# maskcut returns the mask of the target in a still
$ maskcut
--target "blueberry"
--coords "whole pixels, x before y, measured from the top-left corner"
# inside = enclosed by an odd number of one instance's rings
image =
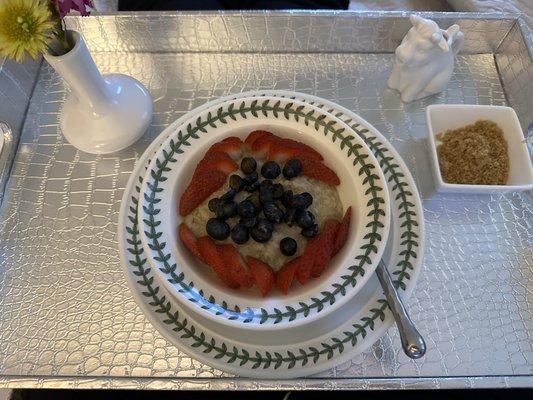
[[[237,203],[232,201],[233,202],[229,202],[224,205],[225,214],[228,215],[228,219],[237,215],[238,208]]]
[[[272,180],[268,179],[264,179],[261,183],[261,187],[269,188],[273,186],[273,184]]]
[[[231,237],[234,242],[238,244],[243,244],[247,242],[249,238],[249,232],[247,227],[241,224],[236,224],[231,230]]]
[[[223,201],[218,198],[214,198],[210,200],[209,199],[208,206],[209,210],[213,212],[216,212],[217,207],[222,204],[223,204]]]
[[[284,215],[284,222],[289,226],[293,226],[297,218],[298,214],[298,210],[295,208],[288,208]]]
[[[253,173],[256,169],[257,167],[257,163],[255,159],[251,157],[246,157],[242,159],[241,164],[241,169],[245,174],[249,174]]]
[[[253,228],[257,223],[257,217],[255,216],[248,218],[241,218],[238,223],[248,228]]]
[[[307,196],[301,195],[303,194],[300,194],[293,196],[291,204],[292,207],[302,208],[303,209],[307,207],[308,205],[308,200]]]
[[[274,201],[281,211],[285,212],[289,207],[285,207],[281,201],[281,199],[276,199],[278,200]]]
[[[217,208],[216,213],[217,218],[224,219],[224,220],[233,217],[237,215],[238,207],[236,203],[232,201],[233,202],[230,202],[224,203]]]
[[[224,220],[227,219],[223,217],[224,214],[224,210],[223,212],[225,202],[221,200],[216,206],[214,213],[215,213],[216,217]]]
[[[272,190],[274,198],[276,200],[281,198],[284,192],[284,189],[282,185],[278,183],[272,186]]]
[[[240,202],[238,206],[238,214],[243,218],[250,218],[255,216],[257,212],[256,208],[252,202],[253,201],[247,200],[243,200],[245,201]]]
[[[315,224],[315,218],[313,214],[309,211],[305,210],[301,212],[300,212],[297,217],[297,224],[302,228],[308,228]]]
[[[263,177],[270,179],[274,179],[278,177],[280,175],[281,171],[279,166],[276,162],[272,161],[268,161],[262,166],[261,171],[261,173]]]
[[[244,179],[245,183],[248,185],[255,183],[259,179],[259,175],[256,170],[253,172],[245,176]]]
[[[318,226],[319,225],[315,224],[310,227],[306,228],[305,228],[301,230],[301,234],[306,237],[309,238],[315,237],[318,233]]]
[[[267,242],[271,238],[273,230],[273,226],[271,222],[270,222],[265,219],[259,219],[257,225],[251,229],[251,235],[253,239],[257,242],[262,243]]]
[[[259,198],[262,204],[268,203],[273,201],[274,200],[274,196],[272,191],[270,188],[260,187],[259,192]]]
[[[283,217],[283,213],[274,202],[268,202],[263,204],[263,212],[266,218],[273,223],[279,223],[282,221]]]
[[[298,159],[289,159],[291,160],[287,161],[283,169],[283,174],[285,178],[289,179],[293,178],[297,176],[301,173],[302,168],[302,164],[300,160]]]
[[[280,242],[280,252],[286,256],[291,256],[295,254],[297,250],[297,243],[294,239],[289,237],[284,237]]]
[[[219,240],[223,240],[227,238],[230,234],[230,229],[229,225],[225,222],[216,218],[212,218],[207,221],[206,226],[206,230],[209,235],[214,239]]]
[[[255,182],[251,184],[247,185],[246,185],[244,189],[249,193],[252,193],[259,189],[260,185],[258,181]]]
[[[245,199],[248,200],[255,206],[256,210],[260,210],[261,208],[261,203],[260,199],[259,192],[254,192],[249,196]]]
[[[232,200],[235,196],[237,192],[237,191],[233,189],[229,189],[226,193],[221,196],[220,199],[223,201],[227,201]]]
[[[293,194],[292,190],[286,190],[282,195],[281,199],[284,206],[288,208],[291,207],[292,204]]]
[[[230,188],[231,188],[239,192],[241,191],[245,184],[243,178],[238,175],[235,174],[230,176],[229,183]]]
[[[308,208],[313,202],[313,198],[311,194],[307,192],[303,192],[305,193],[301,193],[300,195],[303,199],[304,204],[304,208]]]

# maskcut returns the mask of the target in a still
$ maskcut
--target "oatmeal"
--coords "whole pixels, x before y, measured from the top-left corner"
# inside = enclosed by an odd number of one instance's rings
[[[265,262],[277,271],[288,261],[300,255],[304,250],[308,239],[300,234],[301,228],[294,226],[290,227],[285,224],[279,224],[273,232],[271,240],[265,243],[260,243],[250,240],[244,244],[236,244],[237,249],[242,255],[255,257]],[[316,218],[317,225],[322,228],[325,220],[330,218],[340,220],[343,214],[342,205],[336,188],[319,181],[302,176],[283,182],[284,187],[291,190],[295,193],[302,193],[307,192],[312,194],[314,198],[313,202],[309,208]],[[220,197],[230,189],[227,182],[223,188],[214,193],[191,213],[185,217],[184,221],[197,237],[206,236],[206,221],[211,218],[213,214],[208,207],[209,200]],[[285,237],[292,237],[297,241],[298,249],[295,255],[289,257],[282,254],[279,250],[279,243]],[[240,217],[234,217],[227,220],[231,226],[238,221]],[[246,195],[240,192],[236,200],[244,199]],[[232,243],[231,237],[228,238],[218,243]],[[282,181],[279,177],[276,182]]]

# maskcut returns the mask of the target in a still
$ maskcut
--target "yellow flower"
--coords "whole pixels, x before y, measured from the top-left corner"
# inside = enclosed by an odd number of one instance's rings
[[[19,62],[23,60],[25,52],[29,53],[34,59],[41,53],[47,49],[47,45],[52,39],[54,24],[48,2],[43,0],[0,0],[0,54],[14,59]]]

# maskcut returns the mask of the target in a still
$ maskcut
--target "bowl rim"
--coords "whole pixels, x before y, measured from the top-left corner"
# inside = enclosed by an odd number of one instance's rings
[[[434,179],[437,181],[438,187],[446,189],[457,189],[458,191],[481,192],[504,192],[516,190],[528,190],[533,188],[533,168],[530,162],[527,168],[530,170],[531,182],[523,184],[487,185],[463,184],[448,183],[443,180],[438,159],[436,133],[433,128],[432,119],[432,112],[450,108],[483,109],[496,109],[505,110],[512,116],[514,128],[508,135],[521,135],[521,138],[524,139],[524,134],[514,108],[508,106],[494,105],[462,104],[434,104],[426,107],[426,119],[428,130],[428,138],[430,145],[431,161]],[[527,148],[524,150],[527,152]]]
[[[176,298],[194,312],[198,312],[207,318],[214,318],[224,324],[251,330],[285,329],[298,326],[326,315],[340,307],[357,293],[364,285],[371,275],[383,253],[385,248],[390,228],[390,201],[385,179],[383,173],[379,167],[379,163],[370,149],[358,135],[354,132],[356,142],[361,144],[372,163],[379,169],[377,173],[384,189],[379,193],[384,199],[385,216],[381,221],[385,226],[380,230],[381,238],[378,243],[378,251],[370,256],[377,261],[365,265],[365,273],[358,276],[357,285],[347,286],[346,294],[341,295],[333,304],[326,303],[321,312],[314,312],[304,317],[291,320],[286,318],[278,323],[261,323],[257,320],[250,323],[244,323],[239,319],[231,319],[226,315],[216,315],[212,310],[201,307],[197,304],[191,304],[184,295],[177,294]],[[327,115],[332,119],[337,121],[339,125],[345,128],[348,132],[352,132],[352,128],[339,118],[312,104],[298,100],[276,97],[268,96],[254,96],[230,100],[216,105],[219,106],[237,101],[242,103],[268,99],[275,103],[279,102],[294,103]],[[331,277],[317,287],[315,293],[320,293],[320,289],[331,286],[334,282]],[[200,113],[196,113],[179,126],[186,127],[191,121],[195,121],[199,116],[208,110],[204,110]],[[345,255],[340,265],[348,266],[348,255]],[[148,172],[155,163],[160,152],[154,156]],[[170,134],[163,146],[171,140],[174,135]],[[311,298],[315,295],[307,293],[304,298]],[[149,179],[145,179],[143,187],[147,186]],[[198,146],[199,150],[205,150],[206,146]],[[225,291],[226,296],[231,296],[231,292]],[[272,304],[269,308],[277,307],[279,305]],[[174,127],[173,131],[178,131],[180,127]],[[337,275],[342,274],[343,270],[338,270]],[[184,252],[178,248],[178,255]],[[206,287],[212,285],[204,281]],[[294,299],[295,304],[302,299]],[[170,284],[162,279],[165,285]],[[173,287],[172,292],[177,292]]]

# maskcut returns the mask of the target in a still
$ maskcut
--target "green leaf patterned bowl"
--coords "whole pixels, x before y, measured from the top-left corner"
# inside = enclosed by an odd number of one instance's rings
[[[344,304],[362,288],[373,272],[384,250],[389,230],[390,209],[388,192],[383,174],[373,154],[361,138],[346,124],[336,117],[317,107],[300,101],[271,97],[255,97],[228,101],[215,105],[193,116],[186,122],[176,127],[154,156],[147,170],[141,190],[141,206],[138,210],[142,243],[151,265],[160,281],[177,300],[192,311],[227,325],[248,329],[275,330],[302,325],[328,314]],[[350,235],[344,248],[337,254],[324,274],[302,286],[294,286],[286,297],[275,291],[263,299],[255,290],[232,290],[227,288],[211,273],[210,269],[190,254],[177,238],[177,228],[183,219],[178,213],[178,201],[189,180],[196,165],[210,145],[228,136],[245,137],[251,130],[266,129],[280,136],[294,138],[320,150],[327,164],[337,172],[342,182],[338,189],[344,209],[352,205],[353,211]]]

